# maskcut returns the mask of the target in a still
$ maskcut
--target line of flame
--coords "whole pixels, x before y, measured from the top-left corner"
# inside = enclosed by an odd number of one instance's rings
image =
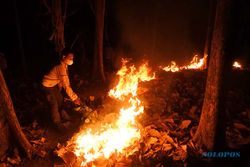
[[[173,61],[172,60],[170,65],[163,67],[159,67],[161,68],[165,71],[178,72],[178,71],[191,69],[202,70],[207,68],[207,56],[206,54],[203,58],[199,59],[198,55],[195,55],[192,59],[190,63],[187,65],[183,66],[179,66],[176,64],[177,63]]]

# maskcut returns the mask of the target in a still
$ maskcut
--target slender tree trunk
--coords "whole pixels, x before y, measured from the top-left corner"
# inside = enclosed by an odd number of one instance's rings
[[[228,67],[228,55],[227,51],[228,47],[228,38],[229,34],[231,9],[232,5],[232,0],[218,0],[217,2],[215,23],[214,27],[212,43],[211,52],[211,57],[209,63],[208,73],[206,85],[205,96],[200,120],[198,128],[195,135],[193,139],[198,146],[200,148],[204,150],[214,150],[224,146],[223,145],[225,142],[225,111],[224,107],[225,99],[225,86],[226,80],[225,76],[230,71],[226,71]]]
[[[0,69],[0,104],[1,104],[3,108],[3,113],[4,111],[9,126],[12,133],[16,138],[16,139],[20,145],[25,151],[28,157],[32,157],[31,156],[34,150],[32,146],[27,139],[24,133],[23,133],[18,120],[16,116],[12,101],[10,95],[5,81],[2,73]]]
[[[13,0],[13,3],[15,15],[16,26],[17,32],[18,42],[18,46],[21,57],[21,64],[22,74],[25,79],[27,76],[26,61],[25,55],[24,53],[23,42],[21,32],[21,26],[19,16],[17,5],[17,4],[16,0]]]
[[[65,46],[64,32],[65,24],[66,14],[67,0],[66,0],[64,5],[65,7],[64,13],[62,13],[62,0],[53,0],[52,3],[52,23],[54,30],[54,31],[50,39],[54,41],[56,51],[59,53],[61,53],[61,52]]]
[[[155,1],[154,5],[153,6],[152,20],[152,24],[154,25],[147,25],[150,27],[152,26],[152,38],[151,43],[152,41],[151,55],[155,55],[156,46],[157,30],[159,22],[158,19],[158,11],[159,13],[158,8],[159,10],[158,5],[159,2]]]
[[[2,159],[2,158],[6,153],[6,152],[9,147],[9,129],[6,118],[5,119],[5,114],[3,112],[4,105],[0,103],[0,159]]]
[[[105,0],[96,0],[95,2],[95,6],[96,32],[96,54],[94,54],[94,58],[93,73],[93,77],[104,82],[105,80],[104,68],[103,61],[103,44],[104,26],[105,7]]]
[[[211,46],[213,31],[215,19],[216,7],[216,0],[210,0],[209,3],[209,9],[208,24],[207,28],[205,44],[204,49],[204,57],[208,57],[207,61],[208,60],[209,61],[210,54],[211,52]]]

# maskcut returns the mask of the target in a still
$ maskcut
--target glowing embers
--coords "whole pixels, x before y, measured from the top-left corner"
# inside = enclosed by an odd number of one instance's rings
[[[133,154],[136,150],[131,146],[140,140],[141,137],[140,130],[136,121],[137,116],[144,112],[144,107],[140,100],[137,96],[137,90],[139,81],[148,81],[154,79],[154,75],[149,75],[150,71],[148,67],[147,63],[142,64],[138,69],[133,65],[127,66],[128,61],[124,60],[122,62],[123,64],[121,69],[116,74],[120,77],[118,83],[114,88],[109,91],[109,96],[114,99],[120,101],[122,105],[120,108],[119,114],[109,123],[96,123],[94,129],[89,129],[83,128],[68,141],[68,145],[62,149],[57,152],[59,156],[67,152],[67,147],[72,151],[77,158],[81,165],[81,166],[85,166],[95,161],[100,158],[108,159],[110,156],[114,155],[117,157],[121,156],[125,156]]]
[[[207,68],[207,58],[206,54],[203,58],[199,59],[198,55],[195,55],[192,59],[188,65],[183,66],[179,66],[173,61],[171,61],[171,64],[167,66],[163,67],[159,67],[165,71],[169,72],[169,71],[173,72],[177,72],[183,70],[187,70],[191,69],[196,70],[202,70]]]

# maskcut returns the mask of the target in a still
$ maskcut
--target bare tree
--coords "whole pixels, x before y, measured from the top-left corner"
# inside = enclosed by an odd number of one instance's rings
[[[8,124],[10,128],[11,134],[13,134],[20,145],[25,151],[28,157],[31,157],[32,153],[33,155],[34,150],[33,146],[30,144],[26,137],[24,133],[23,133],[16,115],[15,112],[11,98],[3,75],[1,69],[0,70],[0,102],[1,108],[4,113],[8,122]]]
[[[224,147],[222,143],[225,143],[225,110],[224,106],[225,96],[225,83],[227,78],[225,77],[229,71],[225,71],[229,68],[229,61],[227,49],[228,49],[228,40],[230,24],[230,19],[232,4],[232,0],[218,0],[217,2],[215,23],[213,33],[211,51],[211,55],[209,63],[208,74],[207,78],[205,94],[199,126],[193,139],[198,146],[200,148],[204,150],[213,150],[220,147]]]

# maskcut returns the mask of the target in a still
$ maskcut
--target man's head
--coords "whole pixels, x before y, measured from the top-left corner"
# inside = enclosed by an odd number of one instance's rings
[[[64,50],[62,53],[62,60],[65,64],[70,65],[74,64],[73,63],[74,56],[73,52],[68,50]]]

